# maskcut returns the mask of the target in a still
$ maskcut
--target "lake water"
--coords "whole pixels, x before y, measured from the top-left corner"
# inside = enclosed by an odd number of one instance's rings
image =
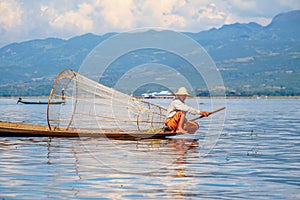
[[[236,99],[226,101],[227,106],[225,123],[221,134],[214,148],[204,158],[200,153],[203,142],[201,137],[197,140],[179,139],[157,140],[109,140],[105,138],[64,138],[4,137],[0,138],[0,199],[7,199],[173,199],[300,199],[300,100],[294,99]],[[16,99],[0,99],[0,120],[39,124],[46,124],[46,105],[16,105]],[[209,119],[200,119],[200,125],[205,127]],[[208,100],[203,100],[202,108],[207,110]],[[199,129],[198,136],[204,133]]]

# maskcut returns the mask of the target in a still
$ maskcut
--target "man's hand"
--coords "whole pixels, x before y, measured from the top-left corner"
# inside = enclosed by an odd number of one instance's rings
[[[207,117],[212,113],[208,112],[200,112],[200,116],[201,115],[205,117]]]

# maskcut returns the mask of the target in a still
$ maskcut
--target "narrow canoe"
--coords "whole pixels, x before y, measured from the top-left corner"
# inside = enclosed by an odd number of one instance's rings
[[[17,103],[30,104],[48,104],[48,102],[34,101],[28,101],[18,100]],[[63,104],[66,102],[64,101],[54,101],[56,102],[52,101],[54,102],[50,102],[50,104]]]
[[[4,122],[0,121],[0,137],[15,137],[20,136],[25,137],[29,136],[40,137],[103,137],[119,139],[150,139],[165,138],[168,136],[174,136],[179,134],[172,132],[165,132],[162,130],[154,132],[140,131],[129,132],[125,132],[121,130],[104,130],[82,129],[72,129],[54,128],[54,130],[50,130],[48,126],[32,124],[28,124],[9,122]]]

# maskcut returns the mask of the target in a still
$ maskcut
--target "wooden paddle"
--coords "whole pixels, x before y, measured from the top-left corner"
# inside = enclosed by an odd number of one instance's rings
[[[201,115],[197,117],[187,121],[187,122],[184,123],[184,131],[185,129],[188,133],[193,134],[199,129],[199,124],[196,122],[194,121],[200,119],[206,116],[202,115]],[[225,109],[227,107],[224,107],[220,108],[211,112],[210,111],[208,116],[212,114],[220,111]]]
[[[217,109],[211,112],[210,111],[208,116],[215,113],[225,109],[227,107],[223,107],[218,109]],[[204,115],[200,115],[200,116],[194,118],[189,121],[194,121],[202,118],[205,117]]]

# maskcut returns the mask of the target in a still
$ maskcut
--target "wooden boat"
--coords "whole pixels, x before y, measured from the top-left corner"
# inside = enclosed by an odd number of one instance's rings
[[[158,139],[164,138],[168,136],[174,136],[179,134],[172,132],[165,132],[161,129],[154,132],[145,131],[125,132],[121,130],[104,130],[82,129],[75,129],[71,128],[67,129],[55,127],[51,131],[48,126],[32,124],[27,124],[11,122],[6,122],[0,121],[0,137],[15,137],[24,136],[29,137],[27,136],[38,137],[104,137],[118,139]]]
[[[57,77],[54,82],[47,102],[25,102],[20,97],[18,102],[29,104],[48,104],[47,111],[47,122],[48,126],[7,122],[0,122],[0,136],[35,136],[58,137],[103,137],[121,139],[140,139],[161,138],[178,135],[180,133],[162,130],[166,117],[167,109],[161,106],[135,98],[99,83],[79,74],[71,69],[64,69]],[[184,128],[189,133],[194,134],[200,126],[194,121],[203,117],[203,114],[199,117],[192,119],[190,123],[186,123]],[[53,106],[50,104],[58,104],[65,103],[65,99],[72,99],[72,105],[68,106]],[[224,107],[209,113],[211,114],[226,109]],[[98,129],[100,123],[102,127],[106,127],[109,129]]]
[[[20,99],[16,102],[18,103],[29,104],[48,104],[48,102],[47,100],[47,102],[43,102],[38,100],[39,101],[23,101],[22,98],[18,98]],[[53,101],[49,102],[51,104],[63,104],[66,102],[64,101]]]

